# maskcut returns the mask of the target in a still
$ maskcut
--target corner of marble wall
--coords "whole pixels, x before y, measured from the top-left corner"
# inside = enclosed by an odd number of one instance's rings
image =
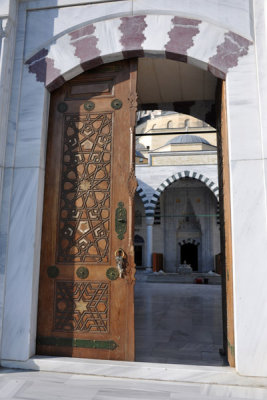
[[[262,143],[263,143],[262,149],[264,158],[267,158],[267,116],[266,112],[267,102],[267,76],[266,72],[267,68],[267,47],[266,43],[267,37],[267,6],[266,2],[254,2],[253,6],[254,10],[254,16],[255,20],[254,24],[255,36],[256,40],[255,43],[256,51],[257,59],[256,57],[257,67],[258,83],[260,102],[261,116]]]
[[[43,196],[44,173],[47,121],[49,102],[49,93],[40,82],[36,81],[34,75],[28,73],[27,69],[23,64],[23,54],[25,35],[26,9],[25,3],[20,5],[17,34],[11,98],[9,114],[8,131],[5,155],[4,194],[0,218],[1,259],[0,270],[1,276],[0,293],[0,331],[2,327],[2,346],[0,335],[1,357],[28,359],[35,351],[35,341],[38,295],[39,269]],[[17,321],[12,322],[9,315],[10,311],[15,313]],[[15,345],[19,336],[21,339],[19,347]],[[27,247],[24,245],[26,241],[31,244]],[[5,291],[5,281],[9,291]],[[21,296],[21,302],[16,301]],[[20,254],[19,261],[16,254]],[[12,338],[10,342],[10,331]],[[21,119],[22,114],[25,118]]]
[[[4,308],[5,285],[6,279],[6,265],[7,253],[8,235],[9,215],[11,192],[13,173],[13,168],[6,169],[2,168],[3,176],[3,187],[1,203],[0,218],[0,359],[1,357],[1,345],[2,331]]]
[[[31,309],[30,334],[29,355],[30,357],[36,354],[36,343],[37,321],[38,304],[39,282],[40,263],[41,245],[42,232],[43,210],[44,192],[45,174],[45,170],[41,168],[39,171],[38,184],[37,200],[36,217],[35,237],[34,248],[34,272],[32,278],[32,290]]]
[[[1,208],[2,193],[3,187],[4,171],[4,167],[0,165],[0,210]]]
[[[133,0],[133,15],[144,13],[150,14],[157,13],[179,15],[193,18],[192,17],[205,21],[209,21],[215,25],[222,26],[226,29],[234,31],[238,31],[238,33],[247,37],[251,37],[250,20],[251,11],[250,8],[250,0],[243,0],[237,4],[231,0],[218,1],[200,0],[175,1],[171,0],[156,0],[152,1],[142,0]]]
[[[81,26],[88,23],[90,21],[99,21],[108,18],[117,18],[118,16],[131,15],[132,11],[132,0],[123,0],[121,1],[111,1],[105,2],[101,1],[92,3],[82,4],[78,2],[70,7],[51,7],[44,9],[34,9],[29,13],[27,21],[27,32],[25,44],[25,57],[31,57],[34,52],[42,47],[44,43],[51,41],[55,36],[63,34],[76,26]],[[40,35],[32,35],[32,32],[35,32],[38,31]]]
[[[0,35],[1,50],[0,55],[0,94],[1,92],[0,101],[0,144],[1,142],[0,151],[0,166],[5,166],[6,143],[7,139],[8,122],[8,118],[10,103],[13,72],[13,65],[15,49],[16,41],[15,43],[16,29],[16,17],[15,12],[17,7],[13,5],[10,10],[8,6],[8,13],[6,17],[2,22],[2,29]],[[1,197],[1,190],[0,192],[0,199]]]
[[[1,347],[1,340],[2,326],[2,322],[4,303],[4,299],[5,279],[5,258],[6,240],[6,236],[5,234],[1,232],[1,223],[0,226],[0,349]],[[0,194],[2,194],[3,180],[4,168],[0,166]],[[0,199],[0,206],[1,204],[1,197]]]
[[[230,70],[227,75],[226,82],[227,115],[228,119],[229,151],[230,160],[243,160],[258,159],[262,158],[262,144],[260,120],[259,105],[259,96],[257,76],[257,70],[255,60],[255,48],[252,44],[247,55],[239,59],[238,65]]]
[[[8,289],[5,294],[5,302],[3,323],[2,344],[2,358],[7,359],[25,360],[29,358],[31,354],[35,332],[32,328],[36,323],[36,304],[38,301],[38,285],[40,250],[42,201],[43,191],[44,170],[39,168],[16,168],[14,171],[14,178],[12,190],[10,225],[8,239],[7,268],[6,266],[6,286]]]
[[[18,122],[18,116],[20,100],[21,81],[23,68],[23,56],[25,35],[26,15],[26,3],[19,3],[19,12],[17,18],[17,28],[15,38],[14,61],[13,59],[12,78],[11,93],[8,117],[7,134],[5,154],[5,167],[14,167],[15,151],[16,141],[16,137]]]
[[[20,104],[19,115],[19,120],[17,128],[17,132],[15,156],[15,160],[14,164],[16,168],[25,168],[29,167],[36,168],[44,168],[45,162],[44,153],[45,155],[46,139],[46,134],[48,122],[49,101],[50,95],[49,93],[42,83],[36,81],[35,75],[29,73],[27,68],[25,65],[23,73],[23,78],[21,88],[21,99],[23,99]]]
[[[236,160],[230,162],[231,182],[232,218],[234,297],[234,318],[235,330],[236,364],[237,371],[241,374],[251,376],[266,376],[267,372],[266,358],[267,350],[266,334],[267,328],[267,319],[266,294],[267,271],[266,267],[267,251],[267,215],[265,199],[266,193],[264,178],[263,160]],[[259,329],[248,329],[253,326]]]

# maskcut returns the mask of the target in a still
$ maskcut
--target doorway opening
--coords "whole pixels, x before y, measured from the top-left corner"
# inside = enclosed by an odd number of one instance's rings
[[[217,147],[216,130],[200,121],[181,113],[157,111],[153,118],[146,116],[146,120],[138,126],[136,140],[140,159],[140,152],[147,161],[145,165],[136,160],[136,174],[144,201],[140,202],[140,196],[136,194],[135,214],[138,218],[135,228],[136,236],[141,232],[148,243],[152,229],[152,246],[150,250],[146,245],[146,255],[143,259],[142,271],[138,263],[136,278],[135,299],[136,361],[209,365],[225,365],[226,360],[221,354],[223,348],[222,277],[216,262],[220,253],[220,220],[218,212],[218,197],[207,184],[207,169],[216,189],[218,184],[217,169]],[[155,193],[160,186],[163,190],[155,203],[146,203],[147,199],[153,199],[153,187]],[[153,142],[153,134],[157,125],[162,127],[157,129],[156,146]],[[144,143],[150,135],[152,136],[148,150]],[[138,249],[135,243],[136,260],[138,256]],[[181,119],[187,124],[177,124]],[[146,264],[150,257],[151,266]],[[152,123],[155,129],[148,129]],[[163,262],[158,262],[160,255]],[[189,135],[187,129],[192,128]],[[142,134],[137,136],[141,129]]]
[[[144,240],[141,236],[136,234],[134,237],[134,243],[135,261],[136,267],[142,267],[143,263],[143,256],[144,252],[143,250],[144,244]]]
[[[182,245],[181,246],[181,262],[185,264],[189,264],[193,270],[194,271],[198,271],[198,249],[197,245],[191,243],[187,243]]]
[[[139,59],[138,94],[141,101],[136,130],[136,174],[139,186],[142,190],[142,208],[139,200],[135,204],[135,213],[141,216],[144,207],[142,227],[145,240],[152,243],[151,249],[146,245],[141,272],[138,268],[135,292],[135,306],[136,360],[141,361],[211,365],[226,365],[225,328],[225,300],[224,277],[219,264],[221,249],[221,230],[219,192],[218,161],[219,132],[216,123],[218,116],[215,111],[217,80],[209,74],[187,65],[178,62],[163,60]],[[180,75],[171,77],[172,87],[168,82],[169,75],[165,71],[173,71],[180,68]],[[136,233],[140,231],[140,226],[135,225]],[[157,262],[160,255],[163,263]],[[196,84],[192,86],[192,76]]]

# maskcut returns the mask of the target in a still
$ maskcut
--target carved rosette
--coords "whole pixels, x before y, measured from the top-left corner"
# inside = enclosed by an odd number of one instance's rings
[[[136,110],[138,103],[137,101],[138,97],[138,96],[136,92],[131,92],[128,98],[129,104],[130,104],[130,108],[135,108]]]

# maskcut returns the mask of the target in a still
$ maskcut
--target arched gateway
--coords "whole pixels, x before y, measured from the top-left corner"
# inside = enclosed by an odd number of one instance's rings
[[[240,58],[247,55],[252,42],[233,32],[201,20],[171,15],[140,15],[117,18],[85,24],[60,35],[25,61],[30,73],[35,74],[37,82],[42,82],[49,90],[53,90],[82,72],[106,63],[128,58],[158,56],[189,63],[209,71],[219,78],[224,79],[228,71],[237,65]]]
[[[246,61],[242,65],[242,60],[248,58],[247,63],[253,58],[253,52],[250,53],[252,43],[248,39],[222,27],[203,20],[172,15],[147,15],[127,16],[99,21],[92,21],[67,30],[59,34],[50,42],[41,47],[26,58],[23,79],[22,93],[26,98],[29,82],[36,97],[28,98],[34,113],[39,117],[35,121],[31,119],[27,121],[27,128],[29,132],[35,132],[35,139],[38,144],[35,157],[42,162],[45,151],[42,145],[45,140],[47,113],[47,90],[52,91],[83,72],[99,66],[120,60],[148,56],[157,56],[185,62],[209,71],[219,78],[225,79],[230,72],[241,65],[237,75],[241,77],[246,67]],[[34,326],[38,273],[37,262],[39,251],[38,243],[40,243],[42,200],[36,194],[36,218],[29,222],[31,231],[37,235],[37,244],[33,254],[27,261],[27,271],[32,278],[26,283],[20,285],[23,279],[18,279],[16,285],[18,290],[27,289],[27,294],[30,290],[29,284],[32,290],[27,301],[34,315],[26,319],[15,311],[16,332],[23,325],[25,334],[20,341],[19,348],[8,345],[10,339],[6,327],[3,336],[3,358],[25,360],[34,353],[35,333]],[[232,331],[228,333],[229,347],[229,359],[234,365],[233,340],[233,335]],[[42,188],[42,177],[34,177],[34,189]],[[10,313],[16,308],[14,303],[9,297]],[[229,98],[230,103],[235,101],[235,94],[233,89]],[[134,179],[130,180],[130,192],[134,187]],[[130,97],[134,109],[135,96]],[[64,113],[64,105],[56,110]],[[235,119],[231,114],[232,126],[235,126]],[[233,325],[229,323],[229,329],[233,330]],[[231,309],[228,318],[232,318]],[[21,116],[22,120],[28,116]],[[5,326],[9,326],[6,319]],[[110,342],[107,346],[114,346]],[[121,222],[126,220],[121,217]],[[231,286],[231,274],[229,280]]]
[[[47,259],[42,256],[38,333],[37,341],[40,354],[73,354],[99,358],[134,359],[133,340],[133,309],[129,301],[127,308],[122,307],[123,299],[115,301],[120,304],[118,311],[114,311],[115,305],[107,299],[114,297],[112,286],[98,300],[105,311],[93,307],[88,300],[96,288],[91,285],[101,284],[104,277],[100,277],[99,272],[92,273],[93,267],[90,268],[91,280],[94,275],[96,280],[80,283],[78,271],[82,269],[89,271],[82,263],[86,261],[87,265],[97,262],[110,267],[106,272],[111,271],[115,262],[114,254],[109,261],[109,254],[119,252],[116,247],[127,246],[122,243],[114,243],[112,227],[113,213],[124,212],[129,209],[129,220],[132,220],[131,212],[132,197],[135,186],[132,176],[131,156],[123,167],[119,162],[118,168],[128,170],[129,200],[118,198],[116,204],[109,204],[110,209],[105,211],[110,215],[104,219],[97,216],[101,201],[96,199],[97,192],[89,192],[96,203],[96,215],[89,220],[89,224],[79,215],[79,225],[70,217],[62,217],[63,213],[74,212],[77,208],[77,202],[89,202],[82,192],[76,193],[75,204],[54,209],[54,214],[62,213],[57,222],[61,228],[57,234],[57,256]],[[235,33],[216,27],[204,21],[176,16],[156,15],[138,15],[85,24],[58,37],[47,46],[40,50],[26,61],[30,73],[35,74],[37,82],[42,82],[50,91],[55,89],[80,73],[116,60],[155,55],[196,65],[213,73],[216,77],[224,79],[229,69],[237,65],[238,59],[248,53],[250,42]],[[121,72],[125,79],[130,79],[129,84],[124,92],[126,97],[123,101],[113,94],[120,91],[120,83],[116,84],[117,74],[112,77],[102,79],[101,70],[95,74],[101,88],[90,88],[84,79],[84,86],[82,90],[83,79],[66,88],[60,104],[57,100],[56,113],[66,114],[73,113],[77,106],[69,106],[75,103],[81,108],[86,91],[92,101],[84,104],[85,111],[92,111],[92,118],[100,118],[99,107],[110,114],[110,106],[98,104],[98,99],[110,93],[114,103],[110,102],[113,108],[119,110],[124,102],[124,113],[131,109],[133,114],[136,109],[135,84],[131,80],[136,67],[131,67],[128,73]],[[75,153],[62,153],[63,160],[67,157],[86,157],[86,149],[82,146],[88,141],[90,149],[100,145],[91,138],[90,128],[96,133],[94,121],[78,121],[67,128],[69,115],[58,129],[64,130],[70,141],[73,139],[72,134],[67,132],[73,129],[74,139],[78,140],[81,153],[75,149]],[[91,178],[85,174],[84,169],[97,168],[98,174],[110,176],[108,184],[114,187],[115,183],[112,173],[106,171],[102,173],[103,166],[99,169],[98,165],[87,162],[83,165],[78,161],[75,171],[69,166],[69,161],[63,161],[62,166],[58,165],[57,169],[69,170],[80,182],[79,186],[82,191],[83,180]],[[45,319],[47,304],[42,293],[49,293],[49,278],[47,285],[43,283],[50,267],[46,266],[50,264],[56,264],[57,273],[61,275],[61,280],[50,291],[49,297],[55,299],[50,312],[53,316],[53,325],[48,329],[49,321]],[[60,266],[61,262],[79,264],[79,267],[71,287],[61,287],[64,283],[62,279],[69,280]],[[128,265],[128,272],[124,271],[126,281],[133,282],[133,270],[131,266],[133,259],[133,244],[124,252],[130,256],[122,262]],[[64,186],[58,193],[58,201],[65,204],[71,194],[71,190],[66,194],[66,185],[76,185],[65,175]],[[52,204],[45,203],[44,220],[46,224],[49,220]],[[51,227],[47,231],[43,231],[43,254],[47,254],[46,243]],[[66,310],[69,301],[75,304],[74,314],[69,316]],[[84,289],[86,294],[77,297],[76,292],[80,290],[76,285],[90,285]],[[83,125],[82,129],[89,137],[80,137],[79,129],[71,126],[75,124]],[[133,130],[134,116],[129,114],[129,121],[126,130]],[[209,42],[208,52],[204,40],[203,30],[213,40]],[[126,333],[123,342],[119,341],[116,328]],[[154,36],[159,23],[161,27],[161,36],[157,42]],[[103,220],[101,225],[96,229],[92,226],[94,218]],[[120,322],[115,323],[116,313],[123,314],[123,308],[126,314]],[[113,150],[111,162],[114,169],[118,158]],[[130,152],[129,142],[123,146],[121,137],[119,144]],[[113,335],[103,336],[103,328],[106,332],[113,331]],[[57,152],[62,150],[51,141],[50,149],[58,147]],[[89,331],[90,340],[85,340],[83,335]],[[111,71],[104,70],[103,75],[112,75]],[[88,213],[89,208],[81,209],[80,213]],[[100,126],[107,127],[107,123],[99,121]],[[126,98],[130,98],[130,102],[125,109]],[[90,335],[92,331],[95,336],[94,343]],[[127,296],[132,299],[132,288]],[[115,199],[117,191],[110,192]],[[53,123],[50,119],[50,136]],[[102,133],[99,127],[98,131],[103,141]],[[60,262],[60,253],[65,254]],[[130,235],[129,244],[134,242]],[[89,81],[94,85],[89,73]],[[117,71],[121,70],[123,64],[118,67]],[[116,216],[116,229],[119,220]],[[123,288],[116,292],[124,293]],[[56,179],[64,180],[62,175]],[[73,341],[75,347],[69,347]],[[123,225],[122,230],[128,229]],[[77,171],[80,166],[82,172]],[[99,261],[94,259],[98,255]],[[75,275],[75,268],[71,274]],[[119,204],[123,205],[121,211]],[[116,138],[114,130],[112,134]],[[106,303],[102,299],[107,298]],[[64,309],[60,310],[60,304]],[[68,330],[72,337],[68,336]],[[75,240],[71,239],[74,234]],[[127,273],[130,278],[126,278]]]
[[[83,269],[88,277],[89,271],[83,264],[97,263],[109,267],[106,272],[116,270],[112,266],[116,261],[113,255],[119,253],[119,248],[123,246],[126,257],[122,262],[129,267],[122,272],[128,282],[128,298],[133,298],[133,239],[130,234],[128,241],[129,245],[123,244],[124,235],[118,232],[119,228],[127,232],[126,217],[117,217],[117,213],[129,213],[128,219],[132,221],[132,196],[135,189],[131,156],[123,166],[114,149],[110,154],[113,171],[107,172],[105,162],[99,170],[98,164],[92,164],[92,160],[82,164],[76,159],[76,168],[68,166],[73,157],[87,160],[86,151],[99,147],[103,152],[103,147],[94,136],[100,133],[101,141],[107,138],[100,129],[108,130],[108,123],[103,121],[83,121],[79,120],[68,123],[74,112],[82,108],[83,99],[87,97],[92,99],[83,105],[85,111],[92,111],[90,118],[101,118],[100,109],[103,117],[111,118],[115,131],[109,132],[126,152],[130,154],[130,142],[125,137],[116,138],[116,129],[134,130],[134,115],[136,104],[135,84],[132,77],[136,67],[130,67],[127,73],[121,70],[129,67],[120,63],[113,71],[101,70],[87,83],[86,79],[63,86],[64,94],[61,99],[52,102],[54,120],[50,121],[50,138],[58,113],[65,114],[65,119],[56,130],[64,130],[64,143],[79,146],[79,150],[70,148],[62,153],[60,146],[53,143],[47,147],[52,151],[48,155],[47,168],[55,163],[58,154],[53,155],[53,148],[62,154],[62,164],[57,166],[56,170],[67,169],[69,175],[58,177],[55,182],[64,180],[56,198],[62,205],[58,208],[45,201],[44,218],[41,264],[41,281],[39,301],[38,334],[37,341],[40,354],[73,354],[93,358],[134,359],[133,318],[133,305],[128,301],[125,309],[123,298],[114,300],[114,284],[105,292],[106,302],[102,304],[106,311],[103,316],[98,308],[94,308],[88,300],[95,289],[91,285],[104,284],[105,272],[100,276],[98,267],[91,275],[96,280],[80,283],[78,271]],[[115,60],[155,55],[198,65],[212,72],[216,77],[225,78],[227,71],[238,64],[238,59],[248,53],[250,42],[236,34],[214,26],[206,22],[177,16],[147,15],[139,15],[86,24],[62,35],[27,60],[29,72],[35,74],[37,82],[42,82],[50,90],[58,88],[75,75]],[[59,224],[55,249],[57,256],[45,257],[48,252],[47,241],[51,231],[52,219],[49,228],[45,229],[52,208],[55,215],[61,214],[54,229],[55,233]],[[114,190],[116,168],[128,172],[123,193],[130,184],[128,200],[117,197],[120,189]],[[107,208],[97,196],[107,196],[106,189],[98,181],[98,176],[105,174],[110,181],[105,183],[114,189],[107,195],[118,199]],[[84,182],[92,176],[84,171],[92,168],[98,171],[95,176],[98,192],[89,191],[91,200],[82,191]],[[66,282],[52,284],[47,277],[50,263],[54,265],[57,273]],[[60,266],[61,262],[78,264],[78,270],[72,269],[73,283],[67,283],[68,276]],[[49,292],[49,298],[55,299],[50,306],[50,314],[53,314],[53,324],[46,319],[48,303],[45,299]],[[127,96],[123,101],[115,93],[120,93],[120,79],[129,80],[120,96]],[[125,112],[130,112],[128,122],[121,120],[119,129],[120,107]],[[212,38],[208,51],[204,41],[203,31]],[[72,192],[67,186],[75,187],[76,194],[72,205],[68,198]],[[161,39],[156,42],[154,36],[159,23],[161,27]],[[72,314],[68,316],[67,306],[70,302],[75,305]],[[117,237],[123,241],[116,243],[114,228],[111,221],[115,219]],[[81,285],[86,286],[85,291],[86,295],[76,295]],[[51,176],[46,173],[47,185],[51,187],[52,172]],[[92,204],[96,206],[95,215],[90,217],[91,209]],[[104,99],[109,95],[112,101],[108,106]],[[117,294],[124,293],[124,289],[116,289]],[[122,317],[119,322],[116,316],[117,312]],[[90,340],[85,339],[85,333],[89,333]],[[72,179],[80,181],[78,187]],[[119,330],[124,333],[119,340]],[[92,343],[91,332],[96,339]],[[103,219],[103,212],[109,215]],[[118,221],[125,219],[124,225]],[[114,304],[119,304],[117,311]]]

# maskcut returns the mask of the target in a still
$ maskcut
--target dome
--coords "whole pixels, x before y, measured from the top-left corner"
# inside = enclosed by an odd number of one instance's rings
[[[208,145],[210,145],[210,143],[205,139],[201,137],[194,135],[186,134],[182,134],[178,136],[177,136],[166,143],[166,145],[171,144],[185,144],[202,143]]]

